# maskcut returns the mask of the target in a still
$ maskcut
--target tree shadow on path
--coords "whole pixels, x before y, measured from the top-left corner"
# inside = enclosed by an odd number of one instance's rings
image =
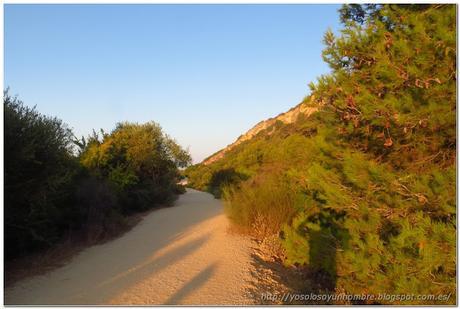
[[[170,297],[165,303],[167,305],[176,305],[180,303],[183,299],[198,289],[208,281],[212,276],[215,272],[218,263],[214,262],[208,266],[203,270],[196,275],[179,290]]]

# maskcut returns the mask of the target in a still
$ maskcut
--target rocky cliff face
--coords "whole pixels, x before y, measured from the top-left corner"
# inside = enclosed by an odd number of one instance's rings
[[[229,145],[213,155],[205,159],[201,164],[207,165],[217,161],[224,157],[226,153],[241,143],[248,140],[253,138],[255,136],[260,132],[274,125],[278,121],[288,124],[296,121],[300,114],[308,116],[317,110],[317,108],[309,106],[308,102],[303,102],[292,108],[288,111],[277,116],[260,122],[253,127],[244,134],[239,137],[235,142]]]

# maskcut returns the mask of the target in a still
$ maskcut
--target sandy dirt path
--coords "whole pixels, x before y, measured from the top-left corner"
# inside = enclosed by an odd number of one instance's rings
[[[26,279],[5,290],[5,304],[184,304],[200,305],[251,304],[252,300],[248,287],[252,281],[251,272],[253,267],[250,256],[251,244],[248,238],[228,232],[228,221],[223,212],[221,201],[215,199],[209,194],[189,189],[177,201],[175,206],[154,211],[149,214],[135,227],[123,236],[110,242],[85,249],[64,266],[41,276]]]

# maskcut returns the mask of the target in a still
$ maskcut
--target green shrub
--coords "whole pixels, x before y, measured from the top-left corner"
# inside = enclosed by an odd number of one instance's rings
[[[7,258],[17,256],[53,244],[60,239],[62,232],[79,223],[78,208],[72,203],[73,195],[72,187],[76,176],[79,172],[79,165],[72,153],[73,149],[72,134],[69,128],[58,119],[42,115],[33,108],[26,107],[21,101],[10,96],[5,91],[4,98],[4,151],[5,159],[4,164],[5,195],[4,199],[5,231],[5,254]]]
[[[125,223],[121,214],[121,206],[117,197],[116,191],[109,183],[91,176],[86,175],[77,182],[75,189],[76,202],[81,212],[81,229],[89,243],[93,243],[116,234],[118,231]]]
[[[239,182],[248,178],[244,174],[236,172],[232,167],[228,169],[223,169],[215,171],[212,175],[207,187],[207,191],[214,195],[216,198],[220,198],[222,193],[222,189],[227,186],[234,185],[238,185]]]
[[[95,133],[86,140],[76,141],[72,132],[61,120],[43,115],[4,92],[5,186],[4,210],[5,222],[5,258],[10,259],[52,246],[73,233],[83,233],[90,243],[115,235],[125,223],[123,215],[152,208],[156,205],[169,203],[174,200],[176,194],[186,192],[182,186],[176,185],[179,178],[178,167],[184,167],[190,163],[190,155],[168,136],[153,122],[142,125],[122,123],[110,134],[102,133],[102,139]],[[76,143],[81,149],[77,157],[74,147]]]
[[[279,233],[283,224],[288,223],[293,216],[297,211],[301,203],[299,192],[289,184],[289,180],[281,181],[282,175],[261,174],[257,179],[251,179],[242,183],[237,186],[232,185],[224,187],[225,210],[231,221],[246,231],[252,234],[264,237]]]
[[[82,149],[80,155],[80,162],[95,177],[109,183],[115,188],[123,214],[149,209],[157,205],[169,203],[173,201],[177,192],[184,192],[177,185],[180,175],[177,167],[183,167],[189,164],[191,160],[190,155],[184,150],[172,139],[164,133],[159,125],[153,122],[143,124],[121,123],[109,134],[102,133],[102,138],[95,134],[82,142]]]

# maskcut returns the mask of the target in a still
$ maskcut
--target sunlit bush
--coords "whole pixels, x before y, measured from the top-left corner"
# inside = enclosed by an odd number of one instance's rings
[[[80,157],[81,164],[87,168],[94,177],[108,181],[116,190],[123,212],[127,213],[151,208],[159,204],[172,202],[177,192],[181,191],[177,184],[179,180],[178,167],[185,167],[190,163],[191,159],[187,151],[183,150],[176,142],[164,133],[159,125],[153,122],[144,124],[120,123],[110,134],[102,133],[100,137],[96,134],[83,141]]]
[[[296,188],[290,185],[288,178],[283,179],[283,175],[261,174],[256,178],[243,182],[237,186],[233,185],[229,185],[223,188],[225,203],[225,209],[231,221],[247,232],[262,237],[266,237],[280,232],[282,227],[285,223],[289,223],[291,219],[301,207],[302,203],[301,196]]]

